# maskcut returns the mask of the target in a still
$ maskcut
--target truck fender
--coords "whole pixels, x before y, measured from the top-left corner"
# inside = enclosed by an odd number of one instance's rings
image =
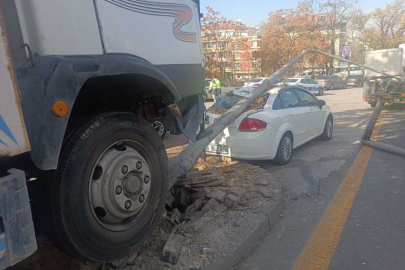
[[[19,69],[17,73],[22,99],[22,107],[31,148],[30,155],[35,165],[42,170],[49,170],[57,168],[59,156],[70,115],[76,99],[85,82],[91,78],[101,76],[131,74],[147,75],[161,82],[170,92],[173,100],[169,102],[175,102],[180,100],[180,95],[172,81],[160,70],[149,62],[131,55],[113,54],[85,56],[56,56],[36,57],[35,62],[35,68]],[[70,110],[65,117],[58,117],[51,111],[56,101],[65,101]]]

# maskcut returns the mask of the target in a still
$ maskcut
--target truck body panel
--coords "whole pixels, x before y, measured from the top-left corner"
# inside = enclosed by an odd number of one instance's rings
[[[67,1],[61,0],[35,0],[31,1],[17,0],[16,3],[24,38],[24,42],[30,45],[34,53],[42,56],[47,55],[73,55],[102,54],[103,52],[95,10],[92,0],[71,0]]]
[[[2,38],[0,40],[0,79],[1,83],[0,94],[0,157],[5,156],[14,156],[26,152],[30,150],[30,146],[27,135],[22,112],[21,107],[20,95],[13,68],[10,55],[10,50],[2,22],[0,25],[0,30],[2,34]]]
[[[365,56],[365,65],[367,66],[388,74],[394,76],[400,76],[404,75],[402,70],[403,60],[403,50],[398,48],[393,49],[389,49],[372,51],[366,51]],[[370,70],[366,69],[365,72],[365,78],[374,78],[385,77],[384,75],[374,72]]]

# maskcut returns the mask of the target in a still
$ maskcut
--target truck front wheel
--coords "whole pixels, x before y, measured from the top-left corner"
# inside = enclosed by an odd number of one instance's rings
[[[139,245],[149,236],[163,212],[168,188],[167,157],[163,143],[149,123],[138,117],[128,113],[106,113],[92,119],[69,135],[64,145],[57,170],[47,184],[47,215],[49,224],[48,233],[51,239],[60,247],[73,256],[86,260],[100,262],[110,262],[124,258],[138,249]]]

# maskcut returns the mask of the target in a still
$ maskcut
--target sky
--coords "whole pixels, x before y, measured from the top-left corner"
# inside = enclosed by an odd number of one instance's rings
[[[269,12],[288,8],[296,8],[298,1],[296,0],[201,0],[202,12],[205,12],[205,7],[210,6],[215,10],[220,12],[222,16],[228,19],[241,19],[243,23],[253,27],[258,25],[262,22],[266,21]],[[384,8],[387,3],[391,3],[395,0],[359,0],[359,7],[366,12],[370,12],[379,7]]]

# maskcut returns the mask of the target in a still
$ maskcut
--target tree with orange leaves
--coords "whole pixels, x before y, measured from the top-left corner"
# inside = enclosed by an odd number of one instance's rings
[[[276,71],[298,54],[307,49],[317,49],[324,50],[328,48],[328,44],[323,34],[321,33],[313,19],[313,17],[305,4],[299,3],[297,9],[288,9],[275,11],[270,13],[268,20],[263,26],[265,34],[263,36],[261,43],[261,50],[255,54],[255,57],[260,58],[262,75],[270,75]],[[324,67],[327,61],[325,57],[317,55],[311,55],[296,65],[301,69],[305,69],[317,67]]]

